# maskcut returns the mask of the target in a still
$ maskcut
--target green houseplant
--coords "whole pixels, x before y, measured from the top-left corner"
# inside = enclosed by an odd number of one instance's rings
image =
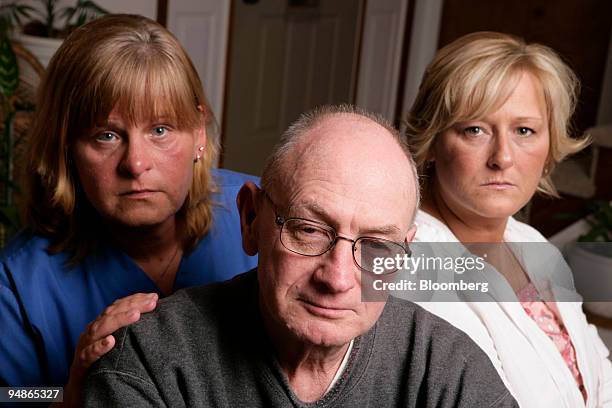
[[[566,246],[565,253],[568,263],[573,271],[576,290],[584,297],[584,308],[592,314],[603,318],[612,319],[612,203],[607,201],[593,200],[587,204],[586,212],[588,216],[584,219],[588,225],[585,233],[579,236],[576,242]]]
[[[591,228],[588,232],[582,235],[578,239],[579,242],[612,242],[612,203],[605,201],[598,200],[590,202],[587,206],[587,210],[590,215],[586,219]]]
[[[19,71],[16,56],[11,43],[10,34],[16,25],[21,23],[23,18],[27,17],[30,10],[29,6],[12,3],[0,6],[0,116],[2,120],[2,127],[0,135],[0,248],[4,245],[5,238],[19,228],[19,220],[17,208],[13,199],[14,193],[19,191],[19,187],[13,178],[13,151],[16,146],[16,141],[14,136],[13,127],[15,117],[19,111],[27,107],[21,105],[14,96],[19,84]]]
[[[20,25],[22,32],[15,32],[15,39],[31,52],[45,66],[61,44],[62,38],[68,35],[72,29],[108,12],[91,0],[74,0],[74,5],[60,8],[58,0],[36,0],[35,7],[28,7],[25,11],[27,15],[25,23]],[[23,0],[14,0],[10,5],[22,6]]]
[[[19,97],[20,76],[18,60],[12,41],[15,33],[22,26],[24,31],[32,35],[48,37],[61,37],[67,35],[73,28],[108,12],[90,0],[77,0],[73,6],[59,8],[57,0],[38,0],[40,7],[35,8],[18,0],[0,4],[0,167],[0,249],[5,243],[6,239],[20,228],[18,209],[14,198],[20,191],[20,186],[14,176],[14,153],[24,141],[24,132],[15,132],[16,119],[23,113],[34,112],[33,100]],[[54,44],[49,56],[54,52],[61,42]],[[19,39],[25,43],[24,36]]]
[[[42,8],[34,8],[30,7],[28,11],[28,17],[34,18],[22,27],[25,34],[51,38],[63,38],[75,27],[77,27],[103,14],[108,12],[91,0],[77,0],[73,6],[58,8],[57,0],[38,0]],[[63,24],[57,28],[60,22]],[[17,0],[12,3],[19,3]]]
[[[75,27],[77,27],[95,18],[108,12],[94,2],[89,0],[77,0],[73,6],[69,6],[58,8],[58,0],[36,0],[40,7],[33,7],[19,0],[15,0],[0,6],[0,12],[5,20],[9,24],[9,28],[14,28],[16,23],[23,28],[25,34],[51,38],[63,38]],[[1,34],[6,34],[6,30]]]

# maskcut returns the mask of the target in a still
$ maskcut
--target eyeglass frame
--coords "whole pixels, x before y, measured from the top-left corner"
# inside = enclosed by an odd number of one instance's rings
[[[362,267],[356,259],[355,254],[357,251],[356,245],[360,240],[365,239],[390,243],[402,248],[405,253],[410,257],[412,253],[409,247],[409,243],[405,240],[404,243],[400,243],[382,238],[369,236],[359,236],[355,239],[352,239],[339,234],[334,227],[322,222],[300,217],[292,217],[286,218],[283,216],[279,215],[278,207],[276,204],[265,190],[260,188],[260,192],[267,198],[272,206],[275,216],[275,224],[279,227],[279,239],[284,248],[291,252],[302,256],[311,257],[316,257],[321,256],[331,251],[341,239],[352,243],[351,249],[353,261],[358,268],[367,273],[375,273],[363,267]],[[287,247],[282,238],[282,233],[285,223],[292,220],[300,220],[322,226],[329,232],[333,233],[333,237],[327,249],[319,254],[310,255],[301,253]]]

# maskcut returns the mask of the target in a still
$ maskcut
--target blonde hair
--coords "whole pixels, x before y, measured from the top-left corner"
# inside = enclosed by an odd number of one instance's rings
[[[132,124],[152,118],[164,117],[183,130],[192,130],[215,123],[195,68],[179,42],[165,29],[154,21],[135,15],[109,15],[93,21],[77,29],[67,38],[51,60],[40,85],[37,102],[37,111],[30,137],[24,218],[33,232],[52,238],[51,252],[69,251],[73,253],[72,261],[78,262],[92,250],[96,239],[94,231],[99,218],[80,188],[69,146],[73,138],[81,132],[104,122],[113,108],[119,108],[125,120]],[[217,147],[209,136],[204,155],[194,166],[193,181],[183,206],[177,215],[183,219],[185,228],[184,241],[185,249],[191,249],[210,227],[212,215],[210,196],[213,188],[210,171]]]
[[[550,175],[556,164],[569,155],[581,150],[590,142],[588,138],[575,139],[570,136],[570,119],[574,111],[579,88],[579,81],[573,72],[551,48],[538,44],[526,44],[523,40],[506,34],[491,32],[476,32],[462,37],[440,49],[426,70],[415,101],[406,120],[406,133],[420,173],[428,180],[427,158],[437,135],[459,122],[478,119],[500,108],[510,95],[524,72],[528,72],[537,78],[543,90],[547,111],[550,146],[543,176],[538,184],[538,191],[553,196],[558,196]]]

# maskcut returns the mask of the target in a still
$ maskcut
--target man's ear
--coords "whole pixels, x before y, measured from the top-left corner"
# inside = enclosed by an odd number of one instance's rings
[[[259,208],[258,203],[259,188],[252,182],[247,182],[241,187],[236,200],[240,218],[243,248],[246,253],[251,256],[257,254],[258,250],[257,217]]]

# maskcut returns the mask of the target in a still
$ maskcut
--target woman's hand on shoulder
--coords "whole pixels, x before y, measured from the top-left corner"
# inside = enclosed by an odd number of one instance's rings
[[[87,326],[86,330],[80,335],[70,370],[69,380],[64,390],[64,401],[63,406],[69,407],[74,406],[80,406],[80,393],[87,370],[91,365],[114,347],[115,339],[112,333],[139,320],[142,313],[150,312],[155,309],[159,296],[155,293],[138,293],[127,297],[119,299],[105,309],[103,313]]]

